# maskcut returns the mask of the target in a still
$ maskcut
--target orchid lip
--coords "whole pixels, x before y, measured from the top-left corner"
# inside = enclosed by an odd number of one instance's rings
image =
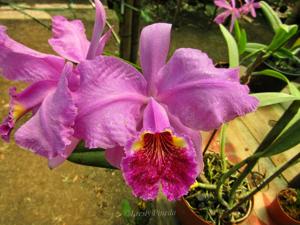
[[[194,182],[197,174],[197,163],[195,157],[196,157],[194,148],[189,137],[176,135],[171,128],[165,128],[159,132],[148,129],[144,129],[135,139],[128,142],[125,148],[126,155],[121,162],[121,168],[127,184],[132,187],[134,195],[145,200],[155,199],[160,188],[170,201],[178,199],[187,193],[190,185]]]
[[[133,151],[138,151],[143,150],[147,152],[147,154],[150,154],[153,159],[156,155],[157,156],[159,160],[163,159],[166,154],[170,154],[174,151],[180,148],[186,147],[186,143],[184,139],[180,137],[175,136],[170,129],[167,129],[161,132],[156,132],[144,131],[141,135],[139,140],[134,143],[133,143],[132,147]]]

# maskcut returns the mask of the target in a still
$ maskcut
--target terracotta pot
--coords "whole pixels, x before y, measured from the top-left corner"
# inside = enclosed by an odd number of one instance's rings
[[[194,212],[191,208],[188,202],[183,198],[180,199],[180,200],[176,202],[175,208],[177,217],[182,225],[214,225],[214,224],[205,220]],[[241,224],[245,221],[247,220],[247,219],[250,215],[253,209],[254,202],[252,198],[249,209],[247,213],[244,217],[233,223],[225,223],[229,225]]]
[[[275,222],[279,225],[300,225],[300,221],[297,221],[291,217],[284,211],[279,202],[279,192],[276,197],[273,201],[267,208],[269,214],[272,219],[272,221],[277,221]]]

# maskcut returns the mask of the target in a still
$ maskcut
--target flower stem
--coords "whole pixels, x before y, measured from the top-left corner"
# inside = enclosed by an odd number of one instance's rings
[[[221,141],[220,144],[221,145],[220,152],[222,168],[222,174],[226,173],[227,169],[227,163],[225,151],[226,138],[226,134],[227,124],[224,124],[221,129],[220,136]]]

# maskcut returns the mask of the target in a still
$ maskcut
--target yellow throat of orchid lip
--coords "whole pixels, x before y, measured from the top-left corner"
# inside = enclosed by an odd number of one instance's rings
[[[20,104],[15,104],[13,108],[13,116],[14,120],[15,120],[19,119],[23,114],[24,116],[25,111],[26,113],[26,108]]]
[[[167,132],[168,133],[169,133],[172,139],[170,140],[170,144],[176,148],[183,148],[187,146],[186,140],[182,137],[175,136],[171,130],[167,129],[159,133],[154,133],[149,131],[145,131],[141,134],[139,139],[133,143],[132,148],[132,150],[137,151],[144,149],[145,145],[147,144],[145,139],[145,135],[149,134],[153,135],[154,138],[159,138],[159,136]]]

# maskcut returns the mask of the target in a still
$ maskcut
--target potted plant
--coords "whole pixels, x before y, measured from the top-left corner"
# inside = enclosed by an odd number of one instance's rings
[[[269,69],[283,74],[290,80],[294,80],[300,77],[299,68],[300,63],[299,54],[299,44],[297,40],[291,44],[291,40],[297,39],[299,34],[297,25],[291,25],[283,24],[277,14],[267,3],[263,1],[259,3],[275,34],[269,45],[258,43],[250,43],[252,42],[245,43],[246,38],[238,34],[242,33],[239,29],[238,23],[236,23],[235,30],[236,36],[238,41],[244,43],[244,47],[242,50],[243,58],[241,63],[247,67],[244,79],[242,80],[247,83],[252,93],[271,91],[281,91],[287,83],[273,76],[263,76],[268,75],[263,72]]]
[[[204,155],[205,168],[203,173],[200,175],[195,184],[190,187],[189,193],[176,204],[177,215],[182,224],[238,224],[244,221],[250,213],[254,203],[252,197],[286,169],[293,165],[300,159],[300,152],[284,164],[268,177],[260,182],[256,187],[251,187],[246,179],[249,175],[260,158],[265,157],[269,157],[283,152],[294,146],[292,139],[300,137],[295,137],[291,139],[291,135],[300,135],[295,133],[298,128],[294,127],[300,125],[298,120],[298,125],[294,124],[292,127],[288,124],[298,111],[300,105],[299,101],[295,101],[287,110],[257,149],[255,153],[236,164],[231,164],[227,162],[224,148],[225,144],[225,128],[223,127],[221,131],[221,136],[220,153],[208,153]],[[291,199],[295,200],[293,193]],[[277,204],[277,199],[272,205]],[[292,223],[282,223],[285,224],[294,224]]]
[[[300,158],[300,153],[295,156],[285,163],[267,178],[263,180],[255,187],[251,187],[247,179],[260,158],[273,156],[291,148],[297,143],[299,132],[296,126],[300,126],[299,116],[298,113],[300,104],[299,99],[299,91],[282,73],[270,69],[262,71],[261,74],[281,79],[289,86],[290,94],[277,93],[277,92],[253,94],[260,99],[260,106],[264,106],[285,101],[295,100],[265,138],[254,153],[237,164],[232,164],[227,160],[225,152],[225,141],[226,125],[222,127],[220,134],[220,149],[219,153],[208,153],[204,155],[204,171],[190,188],[189,193],[176,203],[177,216],[183,225],[214,224],[238,224],[243,222],[250,215],[254,203],[252,197],[286,169],[295,163]],[[229,64],[232,68],[234,64],[239,62],[239,56],[245,49],[245,31],[240,29],[237,22],[235,22],[236,39],[221,25],[221,30],[224,36],[228,46],[229,56]],[[246,69],[246,78],[251,77],[260,64],[265,60],[265,52],[257,55],[255,59]],[[262,7],[266,8],[266,12],[271,18],[272,12],[266,3],[262,3]],[[277,46],[279,41],[271,46]],[[293,139],[290,135],[296,135]]]
[[[276,197],[273,201],[268,207],[268,211],[273,220],[279,222],[277,223],[283,225],[287,224],[294,225],[299,225],[300,223],[300,189],[289,188],[285,188],[278,193]]]

